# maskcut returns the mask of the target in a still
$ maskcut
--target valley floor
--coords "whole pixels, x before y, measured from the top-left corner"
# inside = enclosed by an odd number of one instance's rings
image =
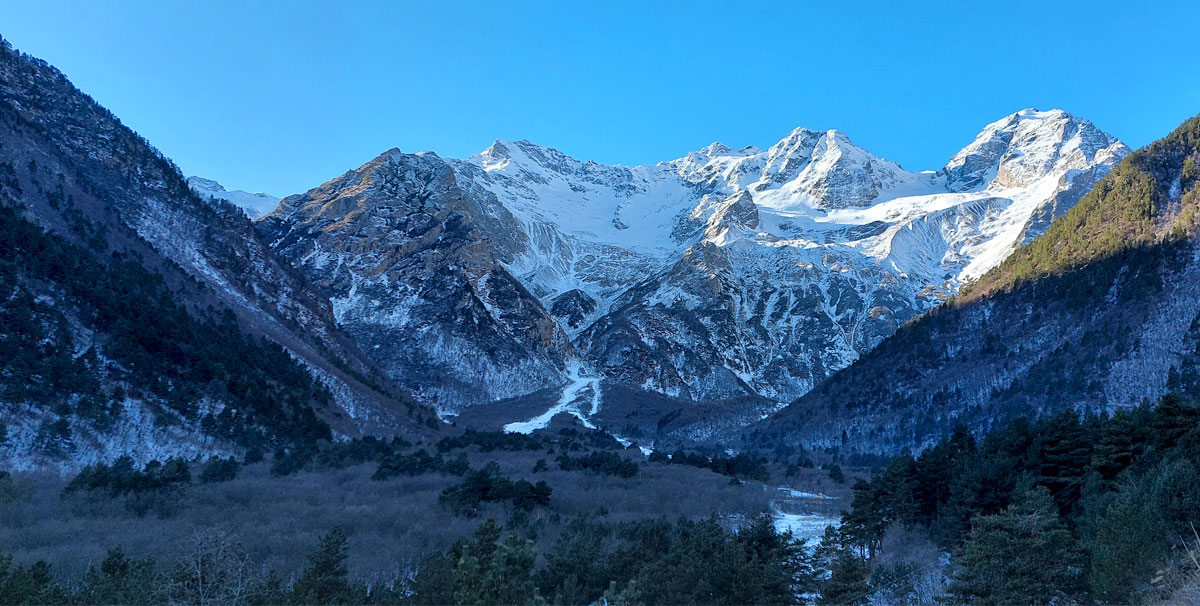
[[[631,478],[560,469],[546,450],[515,452],[468,450],[472,469],[494,461],[506,477],[545,481],[554,489],[549,505],[526,512],[488,503],[476,518],[457,515],[438,502],[441,492],[462,478],[436,473],[371,480],[378,464],[370,462],[344,468],[301,472],[282,477],[270,475],[268,462],[245,466],[233,481],[204,484],[194,482],[145,496],[114,497],[98,491],[63,492],[69,478],[46,474],[14,474],[0,489],[0,544],[19,564],[45,560],[60,574],[75,580],[103,560],[108,550],[117,546],[133,557],[153,556],[160,562],[175,561],[198,530],[215,529],[229,533],[258,564],[286,575],[302,569],[321,536],[337,526],[347,534],[350,572],[354,578],[384,582],[412,573],[423,558],[472,533],[481,521],[493,517],[506,527],[521,527],[535,537],[540,552],[549,548],[571,519],[594,519],[612,523],[649,519],[703,519],[712,516],[729,529],[759,514],[775,515],[778,529],[791,529],[816,543],[828,522],[836,524],[838,509],[848,505],[849,485],[830,482],[819,469],[806,469],[786,481],[796,488],[842,496],[840,500],[798,499],[808,503],[796,510],[798,500],[773,486],[754,481],[739,482],[705,469],[647,461],[634,447],[622,452],[622,456],[639,461],[639,473]],[[531,472],[540,459],[550,463],[544,471]]]

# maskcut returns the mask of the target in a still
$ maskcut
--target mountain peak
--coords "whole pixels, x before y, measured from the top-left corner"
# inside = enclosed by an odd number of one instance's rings
[[[1023,187],[1048,176],[1065,174],[1068,170],[1081,169],[1096,162],[1098,156],[1108,164],[1127,154],[1128,148],[1111,135],[1097,128],[1090,121],[1076,117],[1061,109],[1042,111],[1035,108],[1026,108],[987,125],[971,143],[955,154],[939,174],[946,177],[950,191],[967,191],[984,188]]]
[[[487,171],[503,170],[514,164],[527,172],[539,172],[546,170],[565,175],[574,173],[583,163],[553,148],[535,143],[525,139],[514,141],[498,139],[479,155],[471,157]]]
[[[482,167],[486,170],[497,170],[502,169],[507,166],[510,160],[510,143],[497,139],[479,155]]]
[[[196,176],[191,176],[186,179],[189,186],[198,193],[210,193],[226,192],[225,187],[218,182],[214,180]]]
[[[831,151],[842,153],[848,152],[867,157],[871,159],[878,159],[866,149],[859,146],[852,141],[847,134],[842,131],[834,129],[830,129],[821,134],[821,140],[823,144],[823,149],[817,149],[818,153],[827,153]]]

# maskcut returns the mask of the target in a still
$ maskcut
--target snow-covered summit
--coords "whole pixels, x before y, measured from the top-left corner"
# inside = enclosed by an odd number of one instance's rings
[[[1128,150],[1124,145],[1086,120],[1078,118],[1061,110],[1040,111],[1031,108],[1017,112],[986,126],[973,142],[957,153],[938,174],[947,179],[947,188],[953,191],[968,191],[984,185],[999,187],[1024,187],[1046,176],[1064,174],[1069,170],[1083,170],[1096,163],[1111,164]]]
[[[187,183],[192,190],[204,198],[212,200],[222,199],[241,207],[253,219],[267,214],[275,210],[279,203],[281,198],[260,192],[256,193],[247,192],[242,190],[228,190],[217,181],[197,176],[187,177]]]

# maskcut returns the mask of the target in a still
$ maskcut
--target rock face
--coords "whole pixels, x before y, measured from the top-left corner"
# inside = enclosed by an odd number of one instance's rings
[[[839,132],[797,129],[766,151],[713,144],[672,162],[630,167],[583,162],[529,141],[498,141],[482,153],[463,160],[391,152],[308,193],[285,199],[277,211],[257,222],[261,233],[312,280],[330,289],[338,321],[377,363],[452,414],[467,405],[559,387],[568,381],[567,369],[681,401],[699,402],[743,398],[765,403],[790,401],[871,349],[904,322],[932,308],[1001,260],[1072,205],[1129,150],[1090,123],[1061,111],[1024,110],[990,125],[940,171],[912,172],[868,153]]]
[[[574,352],[557,322],[500,262],[525,240],[511,215],[488,196],[469,196],[459,187],[454,168],[433,154],[406,155],[392,149],[365,165],[305,194],[287,198],[277,211],[259,222],[259,228],[275,249],[302,269],[319,286],[329,291],[336,319],[370,357],[391,376],[451,413],[466,405],[522,395],[557,382]]]
[[[1113,139],[1105,133],[1059,110],[1044,112],[1027,109],[987,126],[974,142],[955,155],[940,173],[946,177],[948,188],[954,191],[968,191],[988,182],[1005,188],[1028,187],[1049,174],[1065,174],[1073,170],[1087,170],[1098,162],[1110,164]]]

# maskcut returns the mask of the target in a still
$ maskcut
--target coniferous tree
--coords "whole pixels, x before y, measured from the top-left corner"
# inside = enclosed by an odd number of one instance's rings
[[[537,573],[538,584],[542,593],[557,604],[586,604],[594,599],[594,592],[607,588],[611,580],[612,573],[605,564],[605,546],[611,535],[607,526],[602,523],[586,519],[576,519],[567,523],[550,553],[546,554],[545,566]]]
[[[1121,471],[1127,469],[1135,458],[1141,455],[1150,437],[1149,433],[1148,418],[1151,412],[1147,406],[1131,410],[1119,411],[1102,425],[1098,433],[1092,453],[1091,467],[1099,473],[1104,481],[1109,482],[1113,481]]]
[[[453,604],[525,604],[535,601],[537,594],[532,574],[536,555],[530,542],[511,535],[498,544],[501,531],[500,526],[490,518],[476,529],[475,540],[461,542],[456,548],[458,558],[453,571],[454,586]]]
[[[218,457],[211,457],[205,465],[199,477],[200,483],[215,483],[235,480],[241,466],[233,456],[226,459]]]
[[[828,469],[828,474],[831,479],[840,484],[845,482],[845,476],[843,470],[839,465],[833,464]]]
[[[486,571],[481,588],[480,600],[469,603],[506,605],[513,604],[527,604],[535,602],[537,595],[532,575],[536,555],[532,545],[532,541],[521,539],[514,535],[510,535],[498,545],[492,556],[490,565]]]
[[[1048,487],[1062,511],[1067,512],[1078,499],[1087,468],[1092,459],[1092,441],[1077,417],[1073,412],[1065,412],[1050,419],[1041,433],[1041,473],[1044,485]]]
[[[357,601],[348,579],[346,536],[339,527],[335,527],[321,539],[318,549],[308,556],[310,564],[297,581],[293,590],[293,602],[299,604],[329,604],[352,603]]]
[[[1161,461],[1150,477],[1150,491],[1155,503],[1158,514],[1171,528],[1176,535],[1184,535],[1200,518],[1200,469],[1186,458]]]
[[[1080,586],[1081,555],[1077,550],[1076,542],[1064,525],[1049,491],[1044,487],[1037,487],[1023,494],[1019,500],[999,514],[982,516],[975,519],[960,560],[962,569],[949,587],[949,592],[958,602],[973,604],[1007,604],[1048,603],[1056,597],[1071,597],[1078,593]]]
[[[51,604],[68,602],[69,594],[54,582],[49,565],[42,560],[29,566],[13,565],[11,556],[0,554],[0,606],[12,606],[28,604]]]
[[[619,589],[615,581],[610,582],[609,588],[605,590],[601,598],[600,603],[612,606],[645,606],[640,593],[636,579],[631,581]]]
[[[873,557],[891,520],[885,511],[881,489],[864,480],[858,479],[853,488],[853,498],[851,510],[843,514],[840,532],[850,544],[865,548],[868,557]]]
[[[1155,445],[1160,448],[1173,446],[1200,425],[1200,409],[1181,395],[1170,394],[1162,398],[1156,409],[1153,422],[1154,437]]]
[[[1095,535],[1088,544],[1089,560],[1089,588],[1094,596],[1104,602],[1113,604],[1132,603],[1139,585],[1145,586],[1165,555],[1167,545],[1162,541],[1165,531],[1164,525],[1141,488],[1130,486],[1128,490],[1123,490],[1107,508],[1097,524]]]
[[[865,604],[870,591],[868,581],[869,568],[864,560],[848,550],[840,550],[833,560],[829,578],[822,584],[818,604],[822,606]]]
[[[455,591],[455,563],[452,556],[441,552],[436,552],[423,560],[411,584],[411,603],[420,606],[433,606],[450,604],[454,603]]]
[[[162,598],[159,594],[159,581],[156,574],[154,560],[149,558],[142,560],[129,560],[121,549],[117,547],[110,550],[99,566],[90,568],[86,574],[76,594],[76,598],[79,602],[87,604],[116,604],[145,605],[161,603]]]

